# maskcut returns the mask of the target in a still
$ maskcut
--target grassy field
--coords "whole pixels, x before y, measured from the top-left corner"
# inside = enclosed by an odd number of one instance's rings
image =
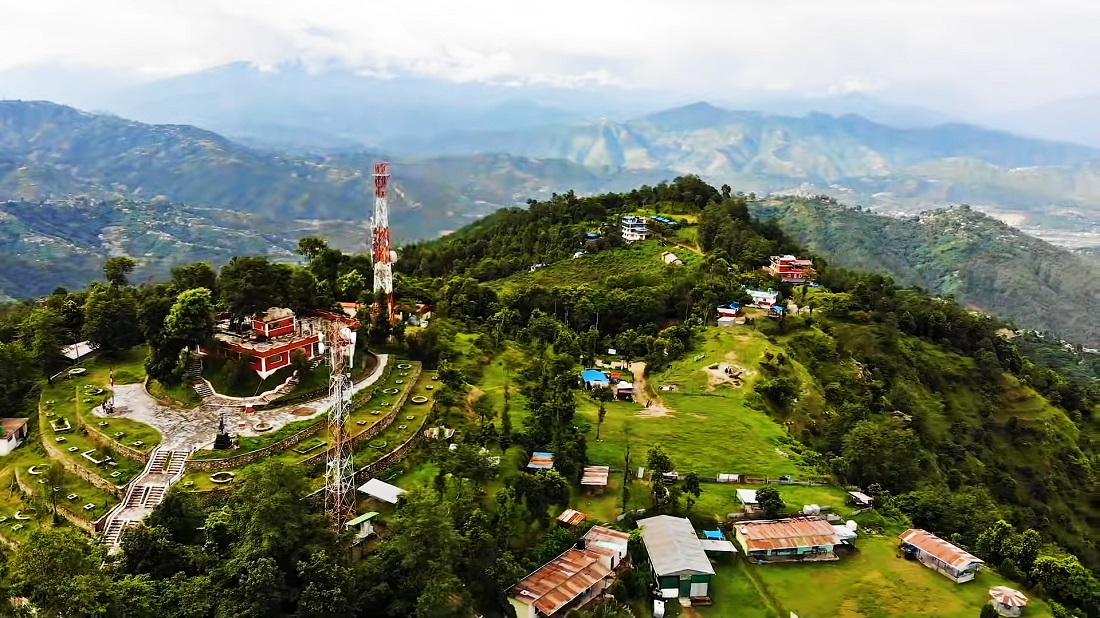
[[[65,417],[73,427],[73,431],[65,434],[67,442],[73,434],[79,434],[77,427],[77,414],[88,423],[96,426],[104,420],[92,414],[90,410],[110,399],[110,373],[113,368],[115,384],[135,384],[145,380],[144,359],[147,354],[147,347],[142,345],[120,353],[112,357],[97,356],[77,366],[87,369],[85,374],[67,379],[60,379],[43,387],[40,407],[43,413],[49,415],[49,421]],[[138,440],[144,444],[136,449],[148,452],[160,443],[161,437],[158,431],[146,424],[123,418],[105,419],[109,426],[100,430],[113,440],[113,434],[120,431],[125,435],[116,440],[131,447]],[[74,443],[66,446],[80,445],[82,437],[76,435]]]
[[[763,354],[773,348],[761,334],[750,329],[728,329],[712,328],[707,330],[694,351],[665,370],[648,378],[652,386],[666,384],[675,385],[677,391],[661,393],[661,398],[672,414],[667,416],[648,416],[644,406],[627,402],[613,402],[607,406],[608,413],[600,431],[601,441],[595,441],[598,405],[584,394],[578,394],[578,415],[591,425],[588,435],[590,459],[595,463],[620,466],[624,464],[625,446],[628,441],[633,444],[631,467],[644,465],[645,452],[652,444],[661,443],[681,473],[693,471],[708,477],[723,473],[776,476],[787,474],[801,477],[814,475],[814,471],[802,465],[798,456],[801,446],[786,434],[785,428],[763,411],[750,406],[750,402],[760,399],[750,389],[757,375],[756,367]],[[744,385],[712,385],[706,367],[716,362],[730,362],[746,369]]]
[[[38,494],[48,497],[47,488],[41,475],[30,475],[29,470],[32,466],[43,465],[60,466],[60,464],[47,458],[44,450],[38,442],[37,426],[33,426],[26,443],[4,459],[4,467],[0,474],[0,492],[7,496],[12,487],[14,471],[18,471],[19,477]],[[83,518],[93,521],[103,515],[120,501],[112,494],[96,487],[74,474],[62,470],[58,503],[64,504]],[[88,511],[83,510],[84,504],[95,504],[94,508]],[[71,494],[77,494],[77,499],[70,501],[67,497]],[[11,513],[0,512],[0,515],[11,517]],[[21,498],[24,504],[29,502],[29,498]],[[9,501],[17,499],[9,497]]]
[[[357,449],[354,459],[357,468],[372,462],[401,445],[413,435],[422,429],[429,413],[434,399],[434,389],[428,390],[429,386],[435,387],[438,383],[432,380],[433,374],[429,372],[422,374],[412,388],[408,397],[393,423],[378,435]],[[427,403],[415,404],[410,400],[415,396],[422,396],[428,399]],[[384,442],[385,446],[381,448],[374,447]]]
[[[802,616],[818,618],[888,618],[930,616],[945,618],[974,618],[988,600],[988,589],[995,585],[1012,585],[991,571],[984,571],[972,582],[957,584],[918,563],[898,557],[896,538],[889,536],[857,539],[858,551],[844,555],[840,561],[832,563],[774,564],[747,567],[782,605],[783,609]],[[1051,617],[1049,608],[1044,602],[1033,597],[1024,614],[1031,618]]]
[[[757,581],[749,577],[747,570],[753,568],[737,556],[730,556],[720,560],[715,566],[715,576],[710,587],[710,593],[714,604],[709,607],[702,607],[695,610],[699,615],[710,618],[788,618],[788,614],[780,614],[777,608],[766,598]]]
[[[664,264],[661,253],[672,250],[688,267],[703,258],[694,252],[655,239],[647,241],[633,243],[619,250],[599,252],[574,259],[562,260],[532,272],[523,272],[489,284],[506,289],[532,284],[551,286],[565,286],[604,281],[610,276],[626,276],[643,279],[657,283],[669,270],[684,267]]]
[[[72,431],[56,433],[49,423],[58,417],[40,415],[39,429],[46,440],[51,441],[67,460],[115,485],[124,485],[141,473],[144,464],[115,452],[100,448],[76,428],[71,416],[67,419],[74,426]],[[102,461],[106,455],[111,456],[117,465],[113,466],[95,464],[81,455],[90,450],[90,456]],[[115,429],[109,425],[104,431]]]
[[[846,504],[847,494],[842,488],[831,486],[771,485],[777,489],[787,506],[786,512],[801,512],[803,505],[816,504],[820,506],[832,506],[835,512],[843,517],[849,516],[855,510]],[[748,489],[757,490],[765,486],[758,484],[749,485],[705,483],[700,485],[703,491],[695,504],[694,513],[699,516],[712,517],[717,521],[725,521],[729,513],[741,511],[742,507],[736,496],[736,489]]]

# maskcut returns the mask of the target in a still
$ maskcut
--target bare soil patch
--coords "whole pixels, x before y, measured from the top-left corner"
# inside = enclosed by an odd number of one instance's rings
[[[652,389],[645,376],[646,363],[642,362],[636,362],[630,365],[630,370],[633,374],[635,391],[634,396],[635,401],[643,406],[643,410],[634,415],[640,417],[664,417],[672,415],[672,410],[665,405]]]
[[[708,375],[708,390],[713,390],[719,386],[728,385],[739,387],[743,386],[748,377],[754,374],[754,371],[739,364],[737,355],[733,352],[725,354],[725,360],[711,365],[704,369]]]

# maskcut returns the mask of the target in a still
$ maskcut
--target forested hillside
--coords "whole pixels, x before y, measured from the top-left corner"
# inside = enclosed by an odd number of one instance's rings
[[[175,270],[169,283],[131,285],[132,261],[117,257],[103,268],[107,283],[0,308],[0,404],[32,413],[45,376],[60,368],[59,345],[80,336],[97,343],[106,363],[136,344],[149,351],[144,368],[151,381],[166,389],[186,389],[194,346],[211,342],[217,310],[237,322],[272,306],[339,311],[336,301],[361,301],[359,342],[428,369],[421,408],[402,408],[405,423],[392,428],[415,449],[369,473],[409,490],[396,504],[363,503],[377,518],[378,538],[363,544],[364,560],[349,561],[349,535],[334,536],[316,504],[302,498],[324,481],[324,468],[287,451],[233,469],[241,474],[226,490],[198,488],[211,475],[200,469],[140,526],[126,530],[116,557],[48,525],[25,534],[0,583],[49,613],[66,613],[68,598],[81,598],[89,615],[108,615],[121,606],[132,616],[382,616],[388,618],[506,616],[509,590],[519,579],[574,545],[582,528],[569,530],[554,519],[568,506],[629,533],[639,512],[690,517],[698,530],[728,524],[728,513],[738,510],[733,485],[703,482],[728,471],[769,482],[768,518],[801,511],[802,504],[826,504],[859,522],[858,549],[831,566],[812,563],[758,568],[739,557],[717,563],[715,604],[702,615],[782,617],[808,602],[839,612],[849,602],[897,616],[971,616],[988,600],[984,585],[957,586],[929,570],[896,558],[898,532],[922,527],[979,555],[989,566],[979,581],[1023,587],[1032,597],[1035,616],[1098,615],[1100,513],[1096,442],[1100,392],[1094,383],[1059,369],[1058,359],[1018,346],[1001,321],[946,299],[899,285],[887,276],[817,262],[819,286],[790,286],[760,269],[772,254],[805,251],[773,222],[752,217],[748,198],[690,176],[624,193],[582,197],[570,192],[500,212],[449,236],[404,247],[396,267],[396,296],[402,309],[431,305],[430,325],[391,320],[366,283],[372,262],[309,237],[296,247],[304,265],[276,264],[262,257],[235,257],[219,270],[201,263]],[[634,567],[611,588],[609,600],[577,614],[581,618],[648,616],[652,580],[646,554],[632,549]],[[746,289],[777,289],[784,312],[747,308],[742,324],[715,326],[715,305],[750,299]],[[602,387],[581,388],[578,371],[612,364],[637,386],[626,402]],[[660,213],[673,223],[653,222],[653,239],[626,244],[618,231],[621,215]],[[578,482],[588,464],[613,466],[605,494],[590,494]],[[414,442],[419,421],[456,428],[453,448],[435,441]],[[828,586],[790,585],[789,577],[816,581],[824,567],[832,574],[856,573],[857,580]],[[846,490],[859,488],[874,496],[875,510],[858,514],[844,504]],[[553,452],[553,470],[527,469],[533,453]],[[381,456],[386,439],[361,444],[355,458]],[[363,401],[354,407],[365,425],[375,404]],[[642,466],[653,474],[649,479],[621,473]],[[680,264],[665,262],[664,251],[683,256]],[[867,587],[867,568],[881,581]]]
[[[1099,566],[1095,435],[1097,390],[1032,362],[1001,332],[1005,325],[940,296],[935,299],[883,276],[844,270],[835,265],[822,267],[821,290],[781,287],[785,296],[803,310],[782,320],[758,320],[755,326],[782,350],[761,367],[766,378],[756,384],[759,405],[808,447],[801,457],[854,485],[879,487],[913,523],[970,544],[1001,516],[1021,528],[1034,528],[1095,566]],[[740,299],[741,287],[767,284],[759,269],[771,253],[800,250],[773,225],[750,218],[747,201],[687,179],[626,194],[579,198],[570,194],[497,215],[442,241],[407,248],[399,265],[406,275],[440,277],[439,309],[454,317],[482,322],[504,333],[533,328],[557,350],[615,347],[658,368],[683,349],[661,325],[687,317],[686,325],[710,322],[716,303]],[[614,224],[619,214],[647,211],[699,221],[693,236],[707,255],[697,266],[654,272],[643,263],[606,273],[599,284],[546,283],[496,282],[535,263],[567,260],[589,230],[606,230],[605,244],[588,250],[619,252]],[[669,231],[664,241],[675,248],[691,230]],[[882,236],[865,233],[865,242],[891,245]],[[583,257],[561,267],[577,273]],[[1069,319],[1085,320],[1079,307]]]
[[[1094,261],[1029,236],[969,208],[959,207],[926,212],[917,217],[888,217],[850,208],[827,198],[786,198],[764,200],[751,205],[755,215],[775,221],[781,228],[809,250],[827,259],[832,265],[887,273],[903,285],[918,286],[935,294],[950,295],[963,305],[976,307],[1015,323],[1017,327],[1048,331],[1090,347],[1100,347],[1100,266]]]

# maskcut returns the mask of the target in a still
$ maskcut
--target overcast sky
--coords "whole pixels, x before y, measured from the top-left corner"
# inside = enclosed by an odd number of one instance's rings
[[[667,88],[717,98],[748,90],[800,95],[860,90],[931,107],[1021,108],[1051,100],[1100,92],[1100,3],[1080,0],[562,0],[551,1],[481,0],[465,3],[443,0],[4,0],[0,15],[0,70],[42,65],[119,70],[152,78],[197,71],[236,60],[268,64],[294,59],[315,63],[336,61],[384,72],[414,71],[462,80],[515,78],[566,83],[601,81],[642,88]]]

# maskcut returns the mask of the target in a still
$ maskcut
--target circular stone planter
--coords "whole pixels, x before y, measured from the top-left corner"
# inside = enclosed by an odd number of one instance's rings
[[[396,380],[395,383],[398,384],[402,384],[405,382],[402,380]]]
[[[380,449],[385,448],[388,444],[385,440],[377,440],[369,443],[368,446],[374,449]]]
[[[400,389],[396,388],[386,388],[388,389],[383,389],[382,393],[389,395],[394,395],[400,392]]]
[[[405,369],[409,369],[411,368],[411,364],[405,363],[401,363],[396,366],[397,369],[401,370]]]
[[[42,464],[39,464],[32,466],[28,469],[28,474],[37,476],[43,473],[38,468],[48,468],[49,466]]]
[[[211,482],[218,484],[227,484],[233,481],[236,473],[228,471],[220,471],[211,475],[210,478]]]
[[[413,404],[423,404],[427,402],[428,398],[424,396],[414,396],[410,399]]]
[[[263,421],[254,425],[253,429],[258,432],[263,432],[270,431],[273,427],[270,422]]]

